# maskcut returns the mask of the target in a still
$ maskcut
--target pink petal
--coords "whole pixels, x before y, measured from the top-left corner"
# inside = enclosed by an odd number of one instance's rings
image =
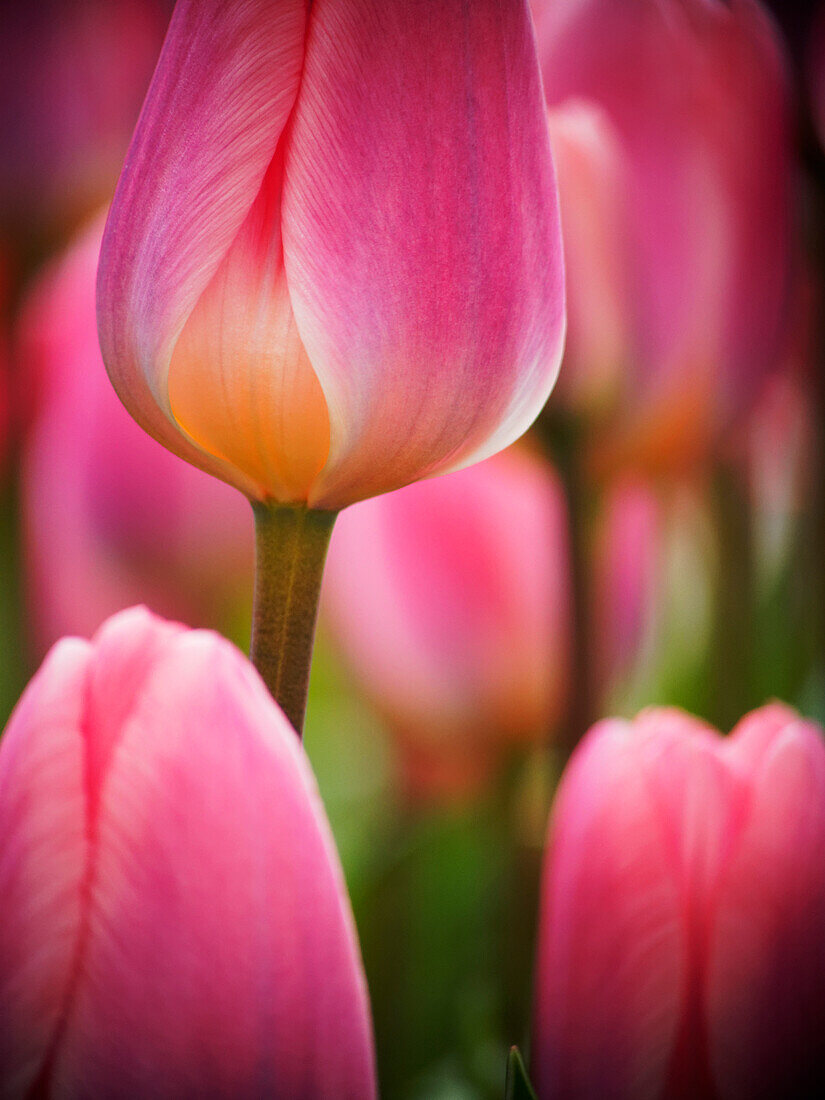
[[[438,1],[380,3],[375,0],[317,0],[311,8],[304,73],[286,148],[282,221],[287,280],[299,332],[327,399],[331,434],[329,459],[309,498],[311,506],[333,508],[490,455],[521,435],[543,406],[557,372],[563,329],[562,259],[555,190],[535,48],[526,3],[479,0],[471,5]]]
[[[52,1055],[75,974],[76,954],[82,927],[88,856],[84,783],[83,705],[90,654],[89,644],[72,638],[57,645],[21,699],[3,736],[0,757],[0,883],[3,914],[0,923],[0,1079],[3,1097],[27,1096]]]
[[[572,98],[549,110],[548,117],[562,209],[569,330],[559,385],[573,405],[600,415],[619,394],[623,375],[629,367],[633,317],[632,283],[628,259],[625,153],[607,113],[592,102]]]
[[[245,472],[189,443],[176,426],[166,387],[170,358],[186,321],[210,283],[249,214],[267,172],[297,94],[303,57],[306,10],[305,0],[258,0],[221,4],[179,0],[114,201],[104,239],[98,287],[99,321],[102,350],[113,382],[126,407],[148,431],[176,453],[258,497],[261,489]]]
[[[680,1021],[680,1011],[687,983],[681,885],[644,769],[644,740],[631,725],[610,720],[595,727],[575,755],[565,775],[554,810],[542,890],[533,1046],[533,1073],[540,1098],[580,1100],[610,1096],[616,1100],[658,1100],[662,1093]]]
[[[825,1023],[825,751],[821,730],[773,707],[751,717],[733,742],[748,740],[752,743],[737,756],[752,769],[752,791],[735,852],[720,888],[715,926],[710,944],[707,1002],[713,1068],[721,1096],[735,1100],[758,1100],[781,1096],[816,1096],[825,1088],[825,1056],[822,1045]]]

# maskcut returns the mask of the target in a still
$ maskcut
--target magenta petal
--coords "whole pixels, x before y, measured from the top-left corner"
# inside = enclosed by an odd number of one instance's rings
[[[169,448],[195,464],[257,496],[258,490],[242,473],[190,444],[174,423],[167,392],[167,372],[172,351],[186,321],[240,229],[260,188],[297,95],[303,57],[306,10],[305,0],[251,0],[221,4],[179,0],[110,213],[103,244],[98,286],[99,329],[105,362],[121,399],[142,426]]]
[[[817,1096],[825,1087],[825,1000],[825,750],[820,729],[777,706],[757,712],[743,723],[730,746],[731,758],[749,769],[752,789],[737,845],[719,890],[714,930],[709,945],[707,1008],[712,1064],[721,1095],[732,1100],[765,1100],[780,1096]]]
[[[525,2],[478,0],[471,4],[429,0],[318,0],[311,7],[304,74],[285,150],[283,233],[287,279],[298,328],[327,400],[331,431],[330,457],[308,499],[316,507],[336,507],[490,455],[521,435],[540,410],[556,377],[563,332],[562,258],[554,179],[533,35]]]
[[[557,798],[544,873],[540,922],[532,1067],[540,1099],[560,1100],[610,1097],[614,1100],[657,1100],[661,1097],[678,1028],[681,1002],[687,980],[685,957],[686,934],[681,907],[681,888],[657,802],[646,778],[645,739],[632,725],[610,720],[596,727],[571,761]]]
[[[52,1057],[72,985],[81,930],[88,851],[82,717],[90,652],[88,644],[71,638],[55,647],[24,695],[3,736],[0,769],[0,896],[3,905],[0,926],[0,1093],[4,1097],[27,1097]]]

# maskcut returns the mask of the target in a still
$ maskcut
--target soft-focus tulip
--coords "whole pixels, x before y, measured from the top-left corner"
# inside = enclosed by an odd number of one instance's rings
[[[556,375],[563,334],[562,259],[554,182],[534,39],[526,0],[381,0],[251,0],[242,4],[179,0],[117,192],[104,239],[98,287],[99,324],[104,358],[118,394],[141,425],[173,451],[241,489],[253,500],[299,502],[329,510],[489,456],[521,435],[543,406]]]
[[[67,219],[84,215],[110,195],[161,44],[171,5],[164,0],[3,0],[0,65],[0,224],[11,234],[55,229]]]
[[[622,477],[607,486],[594,528],[592,621],[591,625],[596,687],[603,707],[628,711],[657,696],[670,696],[681,681],[692,677],[700,665],[711,636],[716,555],[709,502],[699,486],[686,484],[661,492],[656,485],[637,477]]]
[[[683,713],[665,710],[646,711],[631,723],[611,719],[593,728],[574,757],[560,787],[551,826],[543,886],[533,1045],[533,1072],[540,1100],[770,1100],[821,1096],[825,1083],[825,750],[820,729],[783,706],[773,704],[751,714],[725,739]]]
[[[137,601],[147,602],[160,612],[202,625],[216,625],[248,588],[252,562],[252,534],[249,513],[237,494],[167,452],[136,425],[111,390],[100,355],[95,318],[95,274],[103,224],[91,226],[55,266],[40,278],[25,305],[18,338],[18,368],[34,398],[34,416],[24,457],[23,492],[30,619],[38,654],[66,632],[90,636],[108,615]]]
[[[363,503],[343,515],[334,534],[327,567],[324,604],[340,648],[356,678],[398,735],[412,788],[447,791],[477,781],[507,744],[544,740],[563,707],[569,645],[566,513],[562,493],[552,469],[528,452],[511,449],[471,468]]]
[[[245,658],[220,636],[171,625],[136,608],[110,619],[91,643],[71,638],[56,645],[16,708],[0,748],[0,1080],[1,1096],[209,1098],[368,1098],[375,1094],[369,1009],[359,952],[340,866],[311,772],[292,729]]]
[[[572,405],[600,422],[598,441],[602,459],[651,468],[683,467],[706,455],[748,403],[765,371],[774,363],[788,299],[790,170],[787,79],[778,34],[756,0],[533,0],[558,178],[568,274],[570,334],[561,383]]]

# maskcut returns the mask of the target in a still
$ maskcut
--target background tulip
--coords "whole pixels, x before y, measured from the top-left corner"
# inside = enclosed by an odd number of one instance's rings
[[[3,4],[3,34],[0,46],[0,143],[4,151],[0,169],[0,229],[17,239],[50,234],[86,215],[110,195],[161,43],[171,5],[167,0],[7,0]]]
[[[487,774],[507,745],[542,742],[560,716],[564,701],[568,644],[566,516],[556,476],[537,456],[525,450],[512,449],[462,472],[422,483],[357,506],[342,517],[332,541],[325,592],[327,614],[345,661],[399,738],[413,787],[449,790]]]
[[[108,615],[140,599],[162,612],[201,625],[225,624],[235,602],[243,606],[252,566],[251,523],[241,500],[229,489],[172,456],[142,432],[121,405],[108,382],[98,346],[95,313],[95,275],[103,223],[89,226],[64,255],[40,276],[26,300],[18,330],[18,371],[27,381],[34,409],[23,462],[23,499],[30,622],[35,648],[40,654],[64,633],[91,634]]]
[[[540,1098],[606,1097],[636,1099],[689,1097],[693,1100],[817,1095],[825,1082],[825,1059],[821,1043],[825,1014],[825,759],[821,730],[783,706],[771,705],[749,715],[726,740],[680,711],[645,711],[632,723],[606,721],[592,730],[571,763],[558,794],[548,842],[542,898],[532,1067]]]
[[[682,467],[704,457],[745,409],[765,371],[774,363],[783,326],[792,253],[789,221],[791,173],[787,79],[782,49],[772,21],[754,0],[726,4],[716,0],[641,0],[621,5],[608,0],[533,0],[554,151],[559,167],[560,197],[569,267],[570,352],[565,361],[566,389],[578,409],[602,419],[602,458],[658,469]]]
[[[217,635],[186,631],[136,609],[110,619],[91,644],[73,638],[57,644],[26,692],[11,721],[0,750],[0,885],[4,910],[0,941],[0,1077],[4,1095],[215,1097],[373,1097],[375,1092],[367,996],[343,879],[310,769],[288,724],[245,659]]]
[[[713,626],[713,592],[716,564],[707,496],[700,485],[681,485],[678,490],[663,493],[658,485],[636,476],[617,477],[607,486],[594,525],[592,569],[593,600],[590,636],[600,708],[631,714],[648,701],[681,699],[686,688],[695,691],[704,674],[702,664]]]
[[[563,301],[559,227],[534,42],[525,0],[480,3],[320,0],[307,12],[304,0],[227,5],[180,0],[177,7],[109,218],[99,272],[99,320],[104,357],[114,384],[131,413],[166,446],[260,500],[302,501],[327,510],[487,456],[520,436],[544,404],[556,374],[562,341]]]

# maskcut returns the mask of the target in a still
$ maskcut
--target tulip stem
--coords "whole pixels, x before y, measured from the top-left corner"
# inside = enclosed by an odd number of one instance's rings
[[[302,505],[270,505],[253,503],[256,538],[256,565],[250,658],[275,699],[300,736],[303,730],[316,621],[326,554],[337,512],[310,509]]]

